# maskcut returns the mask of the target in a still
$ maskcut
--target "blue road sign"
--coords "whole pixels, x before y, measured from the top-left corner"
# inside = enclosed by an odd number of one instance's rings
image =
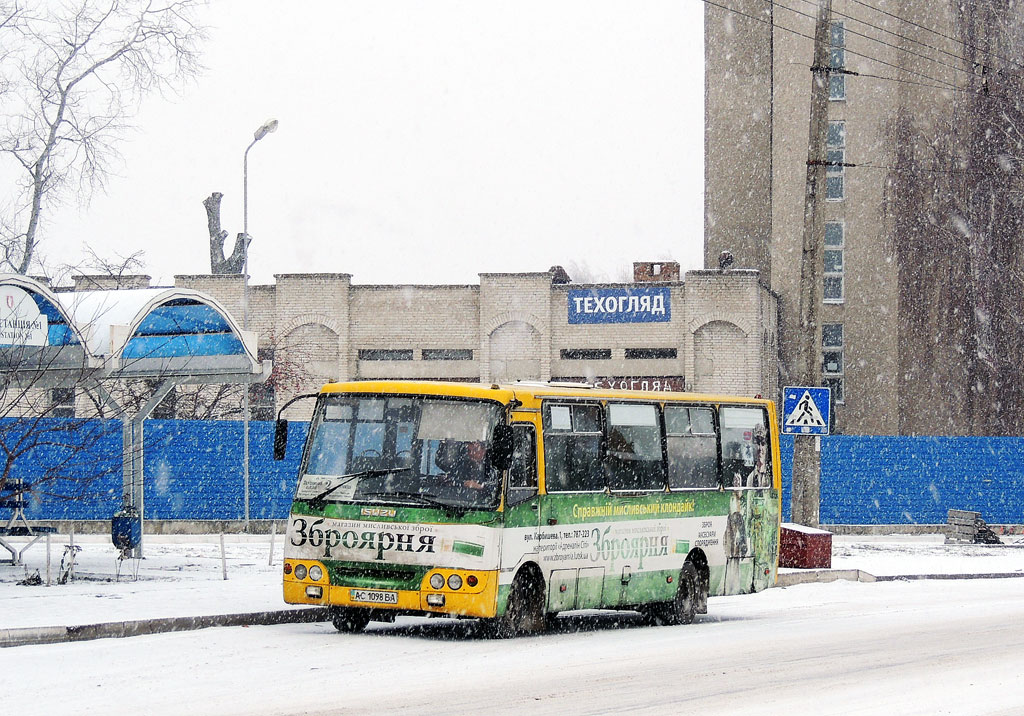
[[[798,435],[829,435],[831,399],[831,389],[824,387],[798,387],[784,387],[783,414],[783,433]]]

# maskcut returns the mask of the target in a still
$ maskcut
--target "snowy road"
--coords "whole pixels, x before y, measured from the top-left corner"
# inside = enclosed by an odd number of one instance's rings
[[[115,640],[13,648],[0,651],[3,713],[214,713],[219,714],[517,713],[546,714],[642,713],[757,714],[1024,714],[1024,579],[816,584],[770,590],[760,595],[711,599],[710,614],[691,626],[652,628],[606,616],[587,615],[561,619],[554,634],[503,642],[476,638],[467,622],[404,620],[395,625],[379,625],[362,635],[339,635],[327,624],[215,629]]]

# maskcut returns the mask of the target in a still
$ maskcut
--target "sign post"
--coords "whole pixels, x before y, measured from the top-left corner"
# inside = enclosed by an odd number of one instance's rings
[[[794,434],[794,456],[792,472],[792,518],[794,522],[816,528],[819,523],[820,483],[819,479],[820,461],[820,436],[829,434],[831,411],[831,389],[822,387],[799,386],[783,388],[782,434]]]

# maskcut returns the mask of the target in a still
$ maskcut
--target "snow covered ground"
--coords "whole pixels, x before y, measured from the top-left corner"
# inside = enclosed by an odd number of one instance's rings
[[[1024,578],[807,584],[740,597],[712,598],[708,615],[685,627],[641,627],[631,615],[582,614],[559,619],[553,634],[510,641],[480,639],[467,622],[405,618],[392,625],[374,624],[365,635],[340,635],[325,623],[203,629],[190,632],[0,649],[0,713],[294,714],[307,713],[661,713],[1024,714]],[[286,609],[280,597],[281,543],[278,539],[272,563],[268,536],[225,536],[227,580],[223,579],[219,541],[208,536],[148,536],[138,580],[113,581],[117,561],[108,537],[81,537],[76,579],[64,585],[20,586],[17,582],[38,571],[45,582],[45,547],[40,543],[26,554],[26,567],[0,566],[0,629]],[[835,537],[833,566],[881,575],[1024,573],[1024,542],[1002,546],[944,545],[940,536]],[[66,538],[52,540],[52,579],[56,575]]]
[[[225,581],[218,535],[172,535],[146,536],[145,558],[138,562],[139,580],[132,580],[133,560],[120,564],[121,578],[117,582],[118,556],[107,535],[76,535],[75,544],[79,546],[73,580],[66,584],[56,584],[68,536],[51,538],[51,586],[46,586],[46,543],[41,541],[26,553],[24,566],[0,565],[0,629],[9,628],[88,624],[149,618],[241,613],[289,608],[281,599],[282,537],[276,536],[272,560],[269,535],[225,535]],[[876,576],[896,575],[1024,572],[1024,536],[1009,537],[1018,544],[998,545],[944,545],[942,535],[896,536],[833,536],[833,569],[860,569]],[[44,584],[24,587],[17,583],[37,573]]]

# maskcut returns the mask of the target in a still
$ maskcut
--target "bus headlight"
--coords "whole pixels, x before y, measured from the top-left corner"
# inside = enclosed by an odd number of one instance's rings
[[[457,590],[461,588],[463,581],[461,577],[457,574],[451,574],[447,580],[448,586],[451,590]]]
[[[444,588],[445,581],[443,575],[439,573],[434,573],[430,578],[429,583],[432,588],[438,590]]]
[[[297,564],[294,569],[294,575],[297,580],[303,580],[307,575],[307,567],[302,564]]]
[[[320,581],[323,575],[323,572],[320,566],[314,565],[309,568],[308,572],[309,578],[313,581]]]

